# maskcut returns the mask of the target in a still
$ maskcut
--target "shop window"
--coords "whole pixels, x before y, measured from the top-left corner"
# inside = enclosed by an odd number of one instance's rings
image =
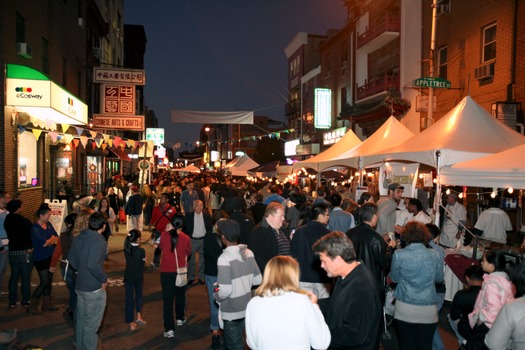
[[[38,148],[38,142],[31,131],[25,131],[19,135],[18,148],[18,184],[19,188],[35,186],[39,185],[38,176],[38,171],[40,163]]]

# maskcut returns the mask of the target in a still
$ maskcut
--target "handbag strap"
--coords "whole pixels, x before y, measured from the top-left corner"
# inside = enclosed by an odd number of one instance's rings
[[[176,248],[175,246],[174,250],[176,262],[177,271],[179,269],[178,258]],[[187,268],[187,263],[186,266]]]

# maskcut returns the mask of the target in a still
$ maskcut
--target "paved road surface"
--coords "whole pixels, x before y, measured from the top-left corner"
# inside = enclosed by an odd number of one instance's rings
[[[106,269],[110,278],[110,284],[108,288],[108,302],[105,315],[100,332],[103,349],[119,350],[126,349],[211,349],[211,335],[209,331],[209,313],[206,286],[196,285],[188,288],[187,297],[187,323],[175,330],[175,338],[166,340],[163,336],[162,301],[159,272],[149,266],[145,274],[144,301],[143,317],[147,322],[147,326],[139,327],[133,333],[128,330],[128,326],[124,321],[124,288],[122,280],[125,263],[122,250],[125,233],[110,237],[109,246],[109,258],[106,264]],[[17,328],[18,332],[18,345],[20,349],[34,348],[53,349],[74,349],[73,338],[73,329],[62,313],[67,308],[68,296],[67,288],[61,280],[61,276],[58,271],[54,277],[53,297],[56,304],[60,307],[60,311],[48,312],[38,316],[25,313],[25,309],[19,306],[14,309],[7,308],[8,300],[4,294],[0,300],[0,328],[5,329]],[[458,349],[457,343],[446,325],[445,312],[441,312],[440,331],[448,350]],[[150,260],[153,255],[153,248],[146,241],[149,236],[147,232],[143,235],[144,247]],[[397,350],[397,346],[391,341],[384,344],[384,350]],[[3,292],[7,292],[7,282],[10,272],[9,267],[4,277]],[[39,280],[34,270],[32,281],[32,291],[36,286]],[[125,230],[123,225],[121,231]]]

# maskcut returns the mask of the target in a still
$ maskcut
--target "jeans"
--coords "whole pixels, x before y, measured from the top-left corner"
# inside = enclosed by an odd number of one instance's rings
[[[92,292],[76,291],[78,296],[77,307],[75,311],[75,334],[76,350],[97,350],[99,341],[99,337],[97,333],[103,317],[106,305],[107,297],[106,291],[102,289]]]
[[[244,336],[243,334],[245,326],[245,318],[230,321],[226,320],[223,320],[224,326],[223,330],[224,340],[224,350],[244,350]]]
[[[407,350],[431,350],[432,346],[433,336],[437,327],[437,323],[429,324],[420,324],[410,323],[402,321],[396,319],[395,322],[400,342],[400,349]]]
[[[199,260],[199,266],[198,279],[204,279],[204,261],[203,246],[204,240],[202,239],[196,240],[198,239],[191,239],[191,255],[188,264],[188,280],[196,280],[195,276],[196,254],[194,253],[198,252]]]
[[[77,296],[75,288],[76,282],[77,271],[69,264],[66,275],[65,263],[61,263],[61,270],[62,276],[66,276],[64,278],[69,291],[69,309],[71,312],[75,312],[77,301]]]
[[[0,253],[0,294],[2,291],[2,286],[3,276],[7,269],[8,260],[8,252],[9,251],[5,250],[1,252]]]
[[[213,297],[214,291],[214,283],[217,282],[217,276],[213,276],[205,275],[205,279],[209,298],[210,314],[210,330],[214,331],[220,329],[218,317],[219,309],[218,305]]]
[[[436,329],[433,337],[432,348],[434,350],[445,350],[445,347],[441,337],[437,328]],[[445,293],[437,293],[437,303],[438,315],[443,305],[445,297]]]
[[[18,285],[18,281],[21,277],[21,289],[22,303],[26,304],[29,303],[31,296],[30,285],[31,273],[33,268],[32,253],[27,254],[13,255],[9,255],[9,261],[11,268],[11,275],[9,279],[9,304],[16,304],[18,297],[17,293]]]
[[[134,321],[134,311],[136,310],[137,313],[141,313],[143,304],[143,281],[135,283],[127,282],[125,284],[125,322],[130,323]]]
[[[448,322],[451,328],[456,336],[458,340],[458,343],[461,345],[465,343],[465,339],[464,338],[460,333],[458,329],[458,324],[459,320],[454,321],[454,320],[451,319],[450,314],[447,315]]]
[[[186,286],[180,287],[175,286],[175,282],[177,274],[176,272],[160,272],[163,301],[163,315],[165,331],[174,330],[175,328],[173,309],[173,302],[175,298],[175,309],[176,319],[181,320],[185,320],[186,298]]]

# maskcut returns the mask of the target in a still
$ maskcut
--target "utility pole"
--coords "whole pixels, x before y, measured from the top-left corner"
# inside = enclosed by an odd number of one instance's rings
[[[429,68],[429,77],[434,77],[434,60],[436,41],[436,34],[437,12],[437,0],[433,0],[432,9],[432,20],[431,35],[430,52],[429,63],[430,67]],[[427,120],[425,128],[427,128],[433,124],[433,111],[434,105],[433,101],[434,97],[434,89],[431,85],[429,88],[429,94],[428,96],[429,100],[428,105]]]

